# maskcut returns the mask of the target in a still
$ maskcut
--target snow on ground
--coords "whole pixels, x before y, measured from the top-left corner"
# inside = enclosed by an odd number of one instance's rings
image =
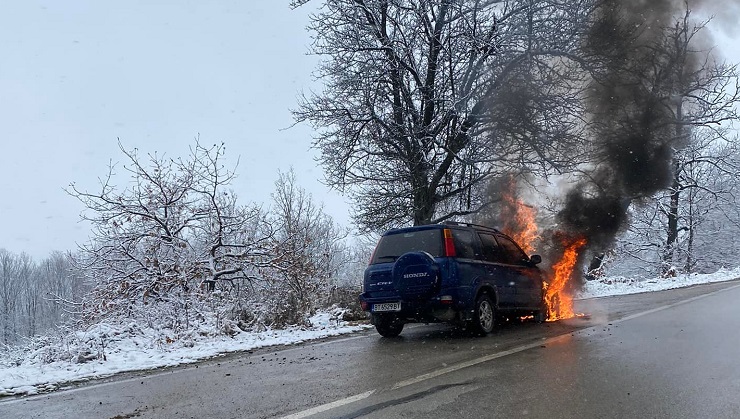
[[[235,331],[231,337],[208,330],[199,330],[190,336],[171,338],[152,329],[142,327],[134,323],[122,326],[100,324],[84,332],[78,332],[73,350],[43,346],[31,352],[12,353],[0,360],[0,397],[14,395],[31,395],[56,390],[66,383],[101,378],[125,371],[145,370],[190,363],[232,352],[245,351],[270,346],[296,344],[311,340],[351,333],[371,327],[367,325],[351,325],[338,319],[333,313],[320,313],[311,318],[312,328],[294,328],[253,333]],[[69,352],[66,361],[47,361],[59,358],[59,352]]]
[[[208,330],[201,330],[189,336],[183,336],[173,339],[134,323],[121,326],[101,324],[84,332],[77,332],[76,342],[86,342],[85,350],[40,345],[33,351],[12,352],[0,359],[0,397],[14,395],[29,395],[56,390],[67,383],[105,377],[125,371],[144,370],[190,363],[232,352],[250,350],[267,346],[296,344],[310,340],[350,333],[371,327],[367,325],[351,325],[337,320],[337,314],[321,313],[311,319],[312,327],[251,333],[235,331],[231,337]],[[740,278],[740,268],[702,275],[679,275],[671,278],[641,279],[618,277],[608,277],[588,282],[583,290],[575,297],[579,299],[657,291],[713,282],[727,281]],[[62,358],[68,361],[48,361]]]
[[[678,275],[674,277],[662,278],[643,279],[620,277],[607,277],[587,282],[583,290],[574,297],[580,299],[619,295],[632,294],[646,292],[660,291],[670,289],[686,287],[694,285],[733,280],[740,278],[740,268],[736,268],[731,270],[721,269],[713,274],[694,274]]]

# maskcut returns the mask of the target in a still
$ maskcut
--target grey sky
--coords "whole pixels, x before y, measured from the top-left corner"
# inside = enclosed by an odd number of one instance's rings
[[[268,202],[279,170],[295,167],[300,184],[326,205],[327,212],[342,224],[349,224],[349,208],[344,199],[320,184],[323,173],[315,164],[310,146],[311,130],[306,126],[288,128],[292,122],[289,109],[295,106],[298,93],[314,84],[310,75],[318,59],[306,55],[310,39],[305,29],[309,8],[289,9],[287,0],[155,1],[3,0],[0,15],[0,125],[3,137],[0,150],[0,248],[42,257],[52,250],[68,250],[87,238],[88,227],[78,222],[82,205],[61,189],[74,181],[83,189],[95,189],[97,177],[105,175],[110,160],[121,161],[117,138],[128,148],[136,147],[142,152],[163,152],[172,157],[184,156],[198,134],[203,144],[226,142],[228,163],[241,159],[234,187],[242,202]],[[729,60],[740,63],[740,50],[733,39],[721,38],[719,42]]]
[[[315,198],[326,203],[327,211],[340,223],[349,224],[348,206],[343,199],[320,184],[323,171],[315,166],[310,149],[311,132],[306,125],[284,130],[293,122],[288,108],[294,107],[299,90],[309,88],[317,59],[306,55],[310,39],[305,29],[309,9],[289,10],[288,1],[48,1],[3,1],[0,25],[0,123],[4,136],[0,153],[0,247],[41,257],[50,251],[72,249],[87,238],[88,227],[78,222],[82,205],[61,189],[74,181],[82,188],[93,189],[111,161],[122,161],[116,142],[119,137],[126,148],[137,147],[140,152],[164,152],[171,157],[184,156],[199,133],[202,144],[226,142],[228,164],[239,160],[238,178],[233,186],[242,202],[269,202],[278,170],[296,169],[300,185],[312,192]]]

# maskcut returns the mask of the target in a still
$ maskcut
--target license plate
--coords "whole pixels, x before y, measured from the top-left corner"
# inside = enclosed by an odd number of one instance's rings
[[[401,303],[399,302],[396,302],[392,303],[383,303],[373,304],[373,312],[381,312],[396,311],[400,311],[401,309]]]

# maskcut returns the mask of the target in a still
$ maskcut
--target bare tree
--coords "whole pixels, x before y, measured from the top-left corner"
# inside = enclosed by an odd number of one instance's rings
[[[78,276],[73,275],[68,256],[56,251],[49,257],[38,263],[27,253],[14,254],[0,248],[0,330],[2,330],[2,343],[9,345],[17,343],[24,338],[36,336],[73,319],[73,301],[82,297],[83,291]]]
[[[691,25],[688,10],[683,19],[676,22],[675,26],[668,30],[663,50],[676,64],[673,70],[676,82],[672,89],[666,92],[675,103],[672,107],[675,113],[675,138],[686,139],[682,143],[694,142],[675,154],[673,168],[673,180],[670,191],[670,199],[666,214],[668,220],[664,262],[665,266],[673,266],[677,249],[676,244],[680,230],[687,227],[693,233],[693,227],[691,222],[684,226],[679,226],[682,201],[681,193],[689,193],[689,212],[693,209],[691,204],[702,185],[697,183],[692,173],[698,170],[698,165],[702,163],[713,165],[720,173],[729,171],[720,154],[713,158],[709,155],[696,154],[698,150],[712,151],[716,144],[727,141],[726,130],[721,129],[723,123],[730,122],[738,118],[736,107],[739,102],[737,66],[718,63],[713,63],[709,54],[702,54],[692,48],[693,40],[706,24]],[[692,63],[702,59],[698,68],[693,68]],[[709,133],[697,133],[702,128]],[[686,267],[690,269],[692,264],[689,260]],[[690,249],[692,240],[687,243]]]
[[[71,252],[63,253],[56,250],[39,263],[37,268],[38,274],[44,285],[44,300],[46,301],[44,313],[46,320],[46,327],[53,327],[68,321],[75,320],[79,314],[78,304],[89,290],[85,283],[82,273],[73,269],[73,261],[74,257]]]
[[[366,229],[377,230],[408,223],[425,224],[474,213],[488,204],[481,186],[492,176],[507,173],[565,171],[578,162],[574,155],[582,151],[580,131],[580,87],[584,85],[581,71],[575,71],[572,60],[578,61],[580,33],[586,26],[592,7],[591,1],[566,2],[547,0],[510,1],[330,0],[313,19],[309,27],[314,33],[313,52],[326,58],[316,73],[325,84],[322,92],[304,97],[294,114],[297,121],[309,121],[319,130],[314,144],[322,153],[320,159],[330,185],[350,192],[357,206],[356,220]],[[294,1],[295,7],[307,1]]]
[[[597,72],[590,99],[594,104],[594,117],[591,123],[595,138],[604,139],[594,162],[598,169],[591,174],[595,191],[591,203],[608,202],[612,196],[616,223],[612,223],[614,233],[627,226],[627,218],[619,208],[626,210],[630,203],[643,204],[665,195],[656,205],[644,207],[637,205],[632,213],[637,215],[631,230],[644,233],[644,240],[638,240],[633,247],[649,246],[661,255],[655,262],[665,272],[672,270],[678,260],[678,253],[686,254],[687,249],[679,249],[679,242],[691,249],[693,245],[691,238],[699,219],[696,205],[703,194],[699,189],[709,187],[707,173],[722,174],[731,172],[723,145],[728,143],[727,126],[737,118],[738,91],[736,66],[717,62],[702,35],[708,22],[693,23],[688,5],[683,11],[674,8],[672,2],[662,2],[663,8],[637,2],[632,3],[642,14],[632,14],[624,23],[618,19],[629,14],[620,9],[625,3],[610,0],[599,24],[594,26],[593,36],[589,38],[590,49],[605,59],[603,75]],[[609,217],[596,218],[589,226],[595,232],[602,232]],[[572,220],[589,219],[588,215],[578,211],[579,201],[573,199]],[[644,24],[644,15],[652,16],[651,21],[673,23],[666,26]],[[613,236],[609,235],[600,245],[611,246]],[[681,237],[684,229],[690,233],[686,242]],[[614,36],[617,31],[625,32],[620,36]]]
[[[273,253],[277,256],[271,274],[273,280],[272,297],[278,299],[275,304],[279,324],[299,324],[305,322],[305,317],[311,314],[328,300],[330,285],[344,262],[342,258],[346,252],[343,241],[346,235],[323,210],[304,189],[297,184],[294,171],[280,173],[276,182],[270,219],[275,229]]]
[[[674,274],[678,269],[687,272],[710,272],[729,264],[740,249],[735,238],[740,232],[740,214],[737,209],[740,189],[740,152],[737,141],[721,142],[711,136],[695,138],[685,147],[677,151],[674,163],[679,169],[679,180],[673,188],[656,195],[653,199],[634,209],[630,228],[627,234],[621,239],[620,250],[626,257],[641,261],[650,273]],[[670,230],[674,225],[676,229],[671,247],[670,260],[666,260],[666,241]],[[676,187],[680,195],[676,201]]]
[[[2,342],[7,345],[16,341],[17,328],[17,309],[21,287],[20,281],[18,277],[18,268],[17,257],[4,249],[0,249],[0,304],[2,327]]]
[[[20,324],[23,335],[28,336],[32,336],[36,335],[40,327],[38,323],[39,319],[39,314],[43,309],[44,287],[43,278],[40,277],[36,264],[30,256],[26,253],[22,253],[17,257],[18,270],[17,272],[20,290],[19,301],[19,313],[22,319]]]
[[[703,51],[697,47],[701,44],[700,37],[708,22],[694,23],[690,20],[691,13],[687,6],[685,14],[670,27],[664,28],[664,36],[652,47],[654,60],[648,63],[646,78],[660,98],[660,105],[671,112],[674,143],[678,148],[674,152],[672,178],[667,205],[660,210],[667,219],[663,263],[665,269],[674,265],[678,249],[677,244],[681,230],[686,229],[689,233],[686,254],[691,255],[696,216],[694,204],[712,179],[705,177],[707,173],[726,176],[734,171],[727,163],[727,148],[722,145],[728,141],[726,125],[738,119],[737,106],[740,102],[737,66],[716,62],[710,51]],[[687,205],[688,217],[681,226],[682,205]],[[689,255],[685,268],[690,269],[693,264]],[[688,193],[688,199],[683,199],[683,193]]]

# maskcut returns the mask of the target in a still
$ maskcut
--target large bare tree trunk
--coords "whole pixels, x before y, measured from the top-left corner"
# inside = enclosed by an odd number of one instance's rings
[[[666,244],[664,252],[662,273],[666,273],[673,266],[676,242],[677,242],[679,229],[679,211],[681,190],[680,179],[680,167],[677,161],[673,162],[673,179],[667,216],[667,233]]]

